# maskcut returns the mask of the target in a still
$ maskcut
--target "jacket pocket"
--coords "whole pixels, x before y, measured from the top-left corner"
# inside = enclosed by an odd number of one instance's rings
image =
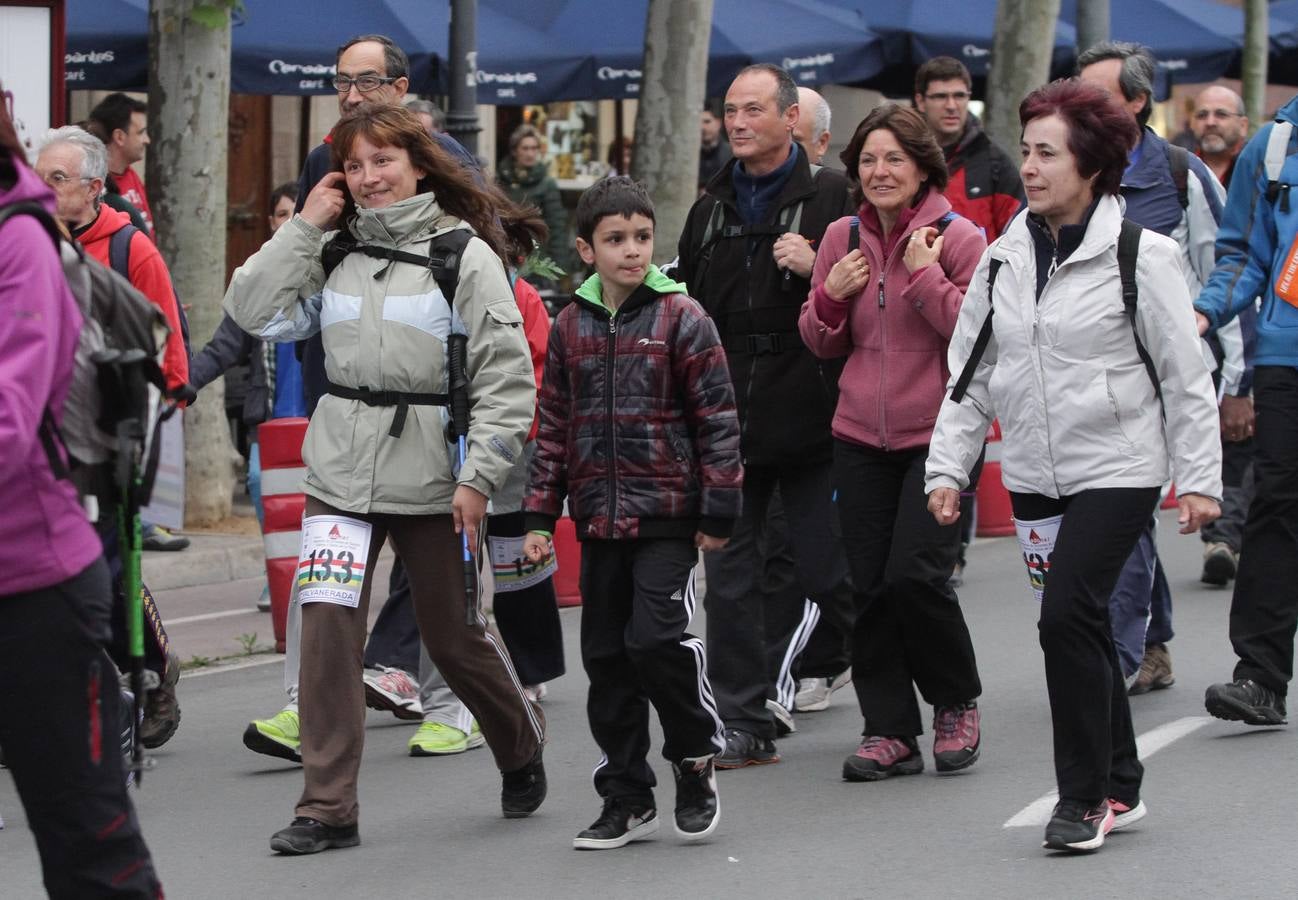
[[[1123,444],[1121,451],[1130,454],[1136,449],[1131,437],[1130,431],[1123,421],[1124,416],[1130,418],[1138,413],[1124,413],[1116,392],[1113,388],[1111,374],[1106,370],[1104,374],[1104,384],[1107,395],[1115,429]]]

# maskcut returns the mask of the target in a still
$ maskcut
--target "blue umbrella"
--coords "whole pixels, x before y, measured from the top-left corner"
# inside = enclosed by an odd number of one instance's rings
[[[722,96],[737,70],[753,62],[771,62],[787,67],[801,84],[849,83],[870,77],[881,69],[884,63],[880,38],[864,26],[858,14],[822,0],[715,0],[710,40],[706,94]],[[523,9],[509,0],[480,0],[479,9],[490,8],[522,18],[543,32],[550,41],[590,60],[592,81],[579,96],[588,99],[613,99],[638,96],[643,61],[647,0],[623,0],[610,16],[608,0],[534,0]]]
[[[1139,2],[1113,2],[1110,17],[1110,35],[1113,40],[1137,42],[1150,48],[1157,59],[1159,67],[1169,80],[1188,83],[1207,82],[1223,76],[1238,59],[1242,51],[1243,13],[1241,9],[1210,0],[1143,0]],[[1076,0],[1062,0],[1061,20],[1076,22]]]
[[[908,88],[914,69],[926,61],[938,56],[947,56],[962,60],[974,78],[986,78],[990,67],[995,36],[997,0],[961,0],[957,2],[935,2],[931,0],[893,0],[887,3],[876,0],[832,0],[835,4],[859,11],[868,27],[887,39],[888,64],[904,72],[896,86]],[[1076,41],[1075,30],[1069,22],[1060,21],[1056,25],[1053,41],[1051,71],[1060,75],[1070,67]]]
[[[395,4],[379,2],[360,4],[346,0],[313,0],[308,4],[257,4],[236,17],[232,31],[231,89],[238,93],[297,95],[330,93],[337,46],[355,34],[379,32],[390,36],[410,54],[412,91],[430,91],[436,79],[437,55],[426,40],[420,40],[390,8]],[[67,0],[66,75],[68,88],[143,90],[147,85],[148,51],[148,0]]]

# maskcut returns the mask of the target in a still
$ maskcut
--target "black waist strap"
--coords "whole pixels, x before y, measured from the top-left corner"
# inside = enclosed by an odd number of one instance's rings
[[[723,341],[724,349],[731,353],[746,353],[751,355],[774,354],[795,350],[803,345],[798,331],[785,331],[755,334],[730,334]]]
[[[448,402],[448,395],[440,393],[420,393],[393,391],[375,391],[365,387],[353,388],[328,382],[327,393],[346,399],[357,400],[371,406],[397,406],[389,434],[394,437],[401,437],[409,405],[447,406]]]

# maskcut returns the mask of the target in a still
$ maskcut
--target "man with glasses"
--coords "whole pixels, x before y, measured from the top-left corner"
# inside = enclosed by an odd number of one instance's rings
[[[935,57],[922,65],[915,74],[914,106],[924,117],[944,153],[950,177],[944,194],[956,212],[983,228],[988,243],[998,238],[1025,201],[1017,163],[982,130],[979,119],[968,111],[972,83],[970,73],[960,61],[950,57]]]
[[[1190,127],[1197,144],[1196,152],[1222,184],[1228,189],[1235,162],[1247,139],[1249,122],[1245,114],[1244,100],[1237,94],[1224,86],[1214,85],[1203,90],[1197,97]]]

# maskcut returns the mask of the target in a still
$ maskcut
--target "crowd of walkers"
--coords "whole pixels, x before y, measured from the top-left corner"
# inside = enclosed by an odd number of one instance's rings
[[[0,116],[0,210],[33,201],[108,265],[110,233],[132,227],[130,279],[162,313],[171,332],[162,362],[167,387],[207,384],[240,360],[259,372],[246,422],[306,412],[303,549],[289,614],[288,707],[247,727],[247,748],[302,764],[305,786],[289,824],[269,838],[273,851],[297,856],[360,843],[358,783],[366,703],[423,722],[409,749],[417,757],[491,748],[505,818],[527,817],[546,800],[544,683],[564,673],[552,580],[554,531],[567,514],[582,542],[580,643],[601,813],[571,846],[600,851],[647,838],[659,829],[648,712],[657,711],[674,782],[673,827],[682,841],[706,840],[720,824],[717,771],[780,762],[779,740],[850,682],[862,721],[841,777],[866,782],[924,771],[922,700],[932,708],[932,766],[942,774],[970,769],[983,751],[978,661],[958,598],[990,425],[1003,433],[1001,467],[1039,616],[1059,799],[1043,836],[1046,849],[1087,852],[1147,814],[1128,696],[1171,687],[1172,599],[1155,543],[1159,500],[1174,481],[1180,531],[1204,531],[1203,582],[1235,585],[1229,634],[1240,660],[1232,680],[1207,689],[1209,712],[1253,725],[1283,724],[1298,616],[1289,569],[1298,563],[1294,492],[1298,220],[1288,194],[1298,178],[1298,99],[1248,141],[1241,102],[1223,87],[1205,89],[1195,105],[1196,154],[1167,143],[1148,127],[1156,62],[1142,46],[1105,42],[1080,55],[1078,76],[1040,87],[1021,101],[1019,161],[994,144],[969,110],[973,81],[959,61],[940,57],[920,67],[911,104],[885,103],[864,117],[831,168],[829,103],[772,64],[743,68],[719,105],[703,110],[699,194],[680,235],[657,236],[653,199],[630,177],[610,174],[581,196],[570,249],[534,128],[515,131],[498,187],[417,100],[407,107],[408,59],[389,38],[363,34],[340,47],[335,79],[341,118],[292,184],[276,191],[272,238],[233,273],[218,336],[190,362],[182,312],[148,231],[106,200],[107,143],[130,139],[137,121],[98,137],[71,126],[50,133],[31,168],[9,122]],[[113,512],[87,522],[75,458],[58,441],[84,320],[43,220],[32,212],[0,218],[0,442],[1,547],[16,560],[0,601],[0,744],[35,832],[51,897],[161,897],[110,728],[120,721],[122,561]],[[553,322],[517,268],[538,246],[592,270]],[[159,620],[151,644],[157,742],[179,726],[174,664]],[[386,541],[398,555],[388,602],[366,644],[372,572]],[[494,624],[480,607],[484,558],[515,559],[516,575],[498,572]],[[705,637],[690,635],[700,560],[707,573]],[[35,653],[58,655],[58,673],[31,687]],[[654,252],[678,237],[671,266],[654,266]]]

